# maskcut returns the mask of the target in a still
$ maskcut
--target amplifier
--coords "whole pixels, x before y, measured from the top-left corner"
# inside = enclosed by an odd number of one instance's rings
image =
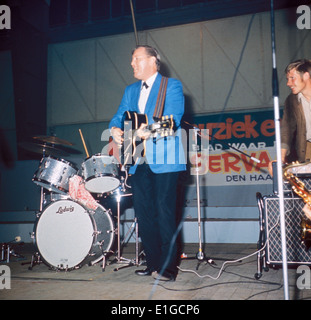
[[[305,265],[311,264],[311,248],[307,251],[305,246],[301,239],[301,219],[304,214],[302,210],[305,204],[300,197],[288,197],[284,196],[284,203],[285,226],[286,234],[287,260],[288,265],[307,264]],[[263,196],[263,227],[265,234],[265,238],[267,242],[265,250],[266,258],[266,263],[272,265],[277,265],[282,264],[282,242],[280,226],[280,221],[279,198],[276,196]]]

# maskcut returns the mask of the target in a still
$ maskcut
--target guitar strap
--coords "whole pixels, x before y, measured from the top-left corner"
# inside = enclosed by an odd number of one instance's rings
[[[160,87],[157,99],[156,106],[154,111],[153,118],[156,122],[157,121],[161,120],[163,113],[165,98],[167,86],[168,78],[163,76],[162,77]]]

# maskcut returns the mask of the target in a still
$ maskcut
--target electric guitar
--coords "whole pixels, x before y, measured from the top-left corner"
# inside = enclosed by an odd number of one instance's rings
[[[304,184],[298,177],[293,174],[296,173],[306,173],[306,172],[310,173],[309,168],[310,170],[310,163],[305,166],[297,163],[288,166],[283,170],[283,174],[284,178],[288,180],[291,185],[293,190],[297,195],[301,197],[306,205],[303,209],[305,216],[302,217],[301,222],[301,239],[302,243],[306,246],[306,250],[308,251],[311,245],[311,195],[309,191]]]
[[[121,147],[121,163],[124,165],[134,165],[139,158],[145,156],[146,152],[146,139],[142,139],[137,136],[137,131],[140,127],[142,123],[147,125],[147,127],[143,129],[150,134],[150,138],[165,137],[170,136],[174,134],[174,125],[173,116],[164,116],[160,119],[149,125],[148,124],[148,119],[147,115],[131,111],[126,111],[123,115],[122,123],[123,122],[124,139],[123,143]]]

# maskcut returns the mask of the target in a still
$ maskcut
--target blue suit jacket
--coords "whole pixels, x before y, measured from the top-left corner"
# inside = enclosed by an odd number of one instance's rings
[[[186,170],[186,163],[182,138],[182,130],[179,129],[181,120],[184,113],[184,96],[181,82],[177,79],[169,78],[168,81],[165,101],[163,115],[173,115],[174,122],[177,129],[175,135],[164,138],[159,138],[155,141],[151,138],[146,141],[146,158],[151,170],[155,173],[160,173],[182,171]],[[134,111],[139,113],[138,103],[141,89],[141,80],[126,87],[123,97],[118,110],[110,122],[109,128],[114,127],[122,128],[123,124],[122,121],[123,115],[125,111]],[[162,77],[162,75],[158,74],[151,89],[145,109],[145,113],[148,118],[148,124],[154,123],[153,116]],[[130,168],[129,174],[135,173],[136,165]],[[185,143],[187,143],[187,138],[183,137]]]

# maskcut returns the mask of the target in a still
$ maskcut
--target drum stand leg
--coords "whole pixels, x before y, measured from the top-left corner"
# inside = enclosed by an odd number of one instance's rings
[[[136,240],[135,241],[135,259],[127,259],[120,256],[119,252],[120,252],[118,248],[118,256],[116,260],[118,264],[125,263],[123,266],[115,268],[114,271],[118,271],[121,269],[128,267],[134,266],[138,266],[139,264],[139,257],[140,255],[139,250],[138,231],[138,225],[136,217],[135,220],[132,224],[127,233],[122,243],[122,245],[124,244],[125,240],[128,236],[131,232],[131,234],[135,231]],[[133,232],[132,230],[135,226],[135,230]]]
[[[102,272],[106,271],[105,270],[106,264],[106,259],[105,255],[103,255],[102,262]]]
[[[40,256],[38,252],[37,252],[32,255],[31,262],[27,262],[20,264],[23,265],[29,264],[31,265],[27,268],[31,271],[35,264],[36,265],[40,265],[42,261],[40,260]]]
[[[124,268],[136,265],[136,267],[139,263],[138,244],[138,226],[137,219],[135,218],[133,223],[125,237],[126,238],[131,231],[134,225],[135,227],[136,238],[135,249],[135,258],[134,260],[123,258],[121,255],[121,249],[120,228],[120,205],[121,197],[124,196],[129,196],[132,194],[129,194],[125,195],[117,195],[116,200],[117,198],[117,234],[118,240],[117,238],[118,243],[117,254],[116,263],[121,264],[121,263],[125,263],[126,265],[121,266],[123,267],[118,267],[113,270],[117,271]],[[123,241],[122,245],[125,242]]]
[[[22,265],[30,264],[31,265],[27,268],[30,270],[32,270],[33,266],[37,264],[41,264],[40,255],[38,252],[35,252],[32,256],[31,261],[29,262],[22,263]],[[39,212],[42,213],[43,209],[44,194],[44,190],[42,186],[40,189],[40,197]],[[34,238],[34,233],[30,236],[33,238]]]
[[[101,257],[96,260],[91,262],[90,265],[92,266],[96,264],[100,261],[102,260],[102,272],[106,271],[105,270],[106,264],[106,253],[104,253]]]

